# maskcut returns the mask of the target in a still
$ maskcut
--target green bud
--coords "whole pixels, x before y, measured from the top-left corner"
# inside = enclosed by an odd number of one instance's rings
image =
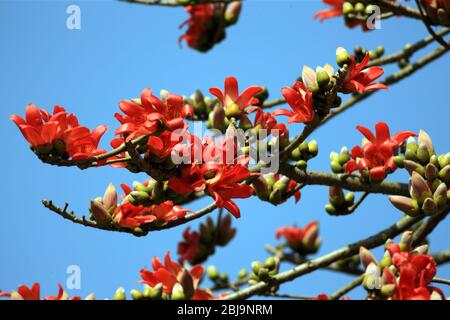
[[[419,161],[423,164],[424,164],[428,163],[430,159],[430,155],[426,145],[427,144],[421,143],[418,148],[416,154]]]
[[[297,162],[295,166],[299,169],[303,171],[306,171],[307,167],[307,162],[304,160],[301,160],[297,161]]]
[[[311,140],[308,144],[308,146],[309,154],[313,157],[317,156],[319,150],[318,149],[318,145],[316,140]]]
[[[282,178],[274,183],[273,188],[275,190],[279,190],[282,192],[280,193],[285,193],[287,191],[288,185],[288,179],[285,179],[285,177],[282,177]]]
[[[262,265],[260,261],[253,261],[251,265],[253,273],[257,275],[258,275],[259,272],[262,267]]]
[[[270,279],[271,278],[269,272],[266,268],[262,268],[258,271],[258,275],[257,273],[259,279],[265,282],[268,282]]]
[[[242,114],[242,110],[241,110],[239,105],[235,103],[232,103],[225,108],[225,115],[227,118],[231,118],[233,117],[237,119],[239,119],[240,118]]]
[[[331,215],[337,215],[337,211],[335,207],[331,204],[327,204],[325,207],[326,212]]]
[[[209,266],[207,269],[207,274],[209,279],[215,281],[213,280],[217,280],[219,277],[220,276],[218,271],[216,267],[214,266]]]
[[[433,215],[437,213],[438,209],[438,207],[435,201],[431,198],[426,198],[422,206],[422,211],[427,215]]]
[[[130,294],[133,300],[139,300],[143,298],[144,297],[142,292],[141,292],[137,290],[134,289],[130,291]]]
[[[387,267],[388,267],[392,264],[392,260],[390,256],[388,255],[386,256],[384,256],[381,260],[379,265],[381,269]]]
[[[301,158],[301,152],[299,148],[295,148],[291,153],[291,159],[294,160],[300,160]]]
[[[299,146],[298,148],[301,153],[308,153],[309,151],[309,147],[307,142],[305,141],[303,141]]]
[[[349,64],[351,60],[351,57],[349,53],[344,48],[340,47],[336,49],[336,61],[339,66],[342,67],[346,64]],[[350,5],[346,5],[347,1],[345,4],[344,2],[343,10],[344,14],[346,14],[344,10],[346,6],[349,8],[351,7],[353,10],[353,6],[349,3],[348,4]]]
[[[331,165],[332,172],[336,174],[341,173],[343,172],[343,168],[340,164],[340,163],[336,161],[332,161],[330,165]]]
[[[381,46],[381,45],[376,48],[376,53],[378,57],[379,57],[383,56],[385,51],[384,46]]]
[[[124,288],[121,287],[117,289],[112,299],[115,300],[126,300],[126,296]]]
[[[448,154],[443,154],[439,156],[438,155],[438,160],[440,168],[443,168],[449,165],[450,165],[450,153],[446,153]]]
[[[349,2],[344,2],[343,6],[342,7],[342,11],[344,15],[346,15],[350,13],[354,12],[354,8],[352,4]],[[339,62],[339,60],[336,61],[338,61],[338,65],[340,65]]]
[[[363,3],[359,2],[354,6],[354,8],[355,12],[358,13],[363,13],[365,9],[365,5]]]
[[[436,179],[438,175],[438,169],[433,164],[429,163],[428,163],[425,168],[425,176],[428,181],[432,181]]]
[[[436,203],[438,207],[438,208],[442,208],[446,206],[447,202],[447,186],[445,183],[441,183],[436,189],[433,195],[433,199]]]
[[[328,84],[330,80],[330,77],[326,70],[322,68],[318,68],[318,70],[316,73],[316,80],[318,84],[319,88],[324,88],[329,85]]]
[[[267,259],[266,260],[264,264],[264,267],[268,269],[269,270],[273,270],[276,266],[277,262],[276,264],[276,259],[274,257],[270,257]]]
[[[251,129],[253,126],[252,122],[250,120],[247,116],[242,116],[239,121],[239,128],[240,128],[245,131]]]
[[[345,202],[349,205],[353,205],[355,198],[354,193],[352,192],[348,192],[345,196]]]
[[[440,166],[438,159],[438,156],[434,155],[433,154],[430,158],[430,163],[434,165],[435,167],[439,168]]]
[[[186,298],[184,292],[183,287],[178,283],[176,283],[173,287],[171,295],[171,300],[183,300]]]
[[[395,290],[395,285],[393,284],[386,284],[381,287],[380,292],[382,296],[387,298],[392,296]]]
[[[142,191],[132,191],[129,195],[139,203],[141,204],[146,202],[150,200],[149,196],[146,192]]]
[[[445,182],[445,183],[449,184],[450,182],[450,165],[446,165],[444,168],[439,171],[439,178]]]
[[[350,155],[347,153],[340,153],[338,157],[338,161],[340,165],[343,165],[350,160]]]
[[[248,273],[247,269],[244,268],[240,270],[238,274],[238,276],[240,279],[245,278],[248,274]]]

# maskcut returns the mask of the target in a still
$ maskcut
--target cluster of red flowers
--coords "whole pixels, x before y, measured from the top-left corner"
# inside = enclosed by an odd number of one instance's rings
[[[346,173],[350,173],[358,169],[363,175],[369,176],[374,181],[380,181],[384,180],[387,174],[396,170],[397,167],[394,161],[394,158],[403,142],[409,137],[417,135],[415,133],[408,131],[402,131],[397,133],[391,137],[388,125],[382,122],[375,124],[376,136],[368,129],[362,126],[358,126],[357,128],[365,137],[362,142],[363,146],[356,146],[351,150],[350,155],[352,159],[345,164]]]
[[[319,67],[315,71],[308,67],[304,67],[302,75],[302,81],[295,82],[293,86],[283,88],[281,92],[292,110],[280,109],[273,112],[274,116],[283,115],[289,117],[288,123],[310,123],[316,116],[316,114],[325,115],[319,106],[315,104],[314,97],[318,96],[327,91],[331,92],[336,84],[336,77],[340,77],[340,74],[335,75],[334,70],[329,64],[323,68]],[[368,52],[360,63],[357,62],[355,56],[351,55],[343,48],[338,48],[336,52],[336,58],[339,65],[342,66],[346,65],[345,76],[342,80],[342,84],[338,87],[338,91],[344,93],[363,93],[367,91],[383,89],[387,89],[386,85],[379,83],[372,83],[384,73],[383,69],[375,66],[371,67],[367,67],[369,60]]]
[[[75,160],[79,159],[83,159],[99,155],[106,151],[102,149],[98,149],[99,142],[102,136],[107,130],[107,126],[99,126],[91,132],[88,127],[80,126],[77,117],[72,114],[69,115],[63,107],[55,106],[52,114],[43,109],[39,109],[33,104],[29,104],[26,108],[25,119],[17,115],[12,115],[10,118],[18,127],[27,141],[28,141],[37,154],[42,155],[48,155],[50,154],[67,158],[70,157]]]
[[[168,295],[173,295],[174,291],[177,290],[177,294],[182,294],[184,299],[201,300],[209,300],[213,298],[212,294],[209,291],[197,288],[201,280],[205,269],[200,265],[195,265],[189,271],[170,259],[170,254],[168,251],[164,260],[164,265],[156,256],[152,261],[153,272],[147,269],[142,269],[140,272],[142,280],[139,282],[149,286],[154,287],[161,283],[163,287],[163,291]]]
[[[7,297],[13,300],[41,300],[40,287],[39,283],[34,283],[31,288],[25,285],[20,286],[17,290],[14,290],[10,292],[0,292],[0,297]],[[47,296],[43,297],[43,300],[82,300],[80,296],[76,296],[69,298],[67,292],[64,291],[62,286],[58,283],[58,294],[55,296]],[[84,300],[95,300],[94,294],[89,294]]]
[[[436,263],[431,255],[427,255],[428,245],[423,245],[414,249],[411,248],[412,232],[408,231],[402,235],[401,243],[395,243],[389,240],[385,247],[385,253],[383,258],[379,264],[374,257],[369,251],[362,247],[360,251],[360,259],[366,269],[365,273],[364,286],[373,294],[386,299],[397,300],[433,300],[431,299],[445,300],[445,296],[440,289],[431,285],[431,283],[436,273]]]
[[[187,20],[180,25],[180,29],[187,24],[188,28],[184,35],[180,36],[179,41],[186,41],[188,46],[199,51],[204,52],[208,51],[217,43],[221,41],[225,38],[225,28],[237,22],[241,9],[241,1],[236,1],[225,4],[221,3],[206,3],[186,6],[185,9],[189,16]]]

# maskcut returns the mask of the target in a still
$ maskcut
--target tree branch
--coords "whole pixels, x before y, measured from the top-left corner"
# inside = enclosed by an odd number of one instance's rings
[[[335,292],[329,296],[330,300],[337,300],[347,293],[349,292],[358,286],[362,284],[364,278],[364,274],[362,274],[346,285]]]
[[[419,221],[420,221],[421,217],[404,217],[398,221],[398,222],[370,237],[348,245],[316,259],[306,262],[291,269],[275,275],[270,283],[260,282],[256,284],[226,297],[224,299],[228,300],[241,299],[245,299],[257,294],[267,292],[272,286],[281,284],[292,280],[303,275],[310,273],[318,269],[326,267],[336,261],[351,257],[356,254],[361,246],[371,249],[384,244],[387,239],[395,237]]]

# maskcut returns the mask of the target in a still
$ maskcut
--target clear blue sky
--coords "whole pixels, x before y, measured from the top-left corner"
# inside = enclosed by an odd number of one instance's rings
[[[0,288],[6,291],[36,281],[41,282],[43,294],[54,294],[58,280],[65,285],[67,265],[79,265],[82,272],[82,289],[68,291],[72,295],[85,295],[94,290],[98,298],[109,298],[120,285],[128,290],[137,287],[140,267],[149,266],[152,256],[162,257],[167,249],[174,253],[184,227],[151,234],[145,238],[85,228],[71,223],[43,208],[40,201],[44,198],[53,199],[57,205],[67,201],[78,214],[85,214],[90,199],[102,194],[109,182],[117,184],[145,179],[111,167],[81,171],[75,168],[58,168],[42,164],[29,150],[26,142],[8,117],[12,114],[23,114],[25,105],[31,102],[48,109],[59,103],[75,113],[82,123],[91,127],[106,123],[111,129],[103,143],[106,147],[117,124],[113,116],[121,99],[137,96],[143,88],[164,89],[181,94],[189,94],[198,88],[205,91],[212,86],[221,87],[226,76],[235,75],[242,87],[255,84],[268,86],[272,98],[279,98],[281,86],[289,85],[299,75],[303,65],[316,66],[335,62],[334,53],[337,46],[351,48],[358,43],[369,48],[384,44],[387,52],[400,50],[405,42],[413,42],[427,34],[420,22],[396,18],[382,22],[382,29],[369,33],[347,29],[340,19],[320,23],[311,19],[313,14],[324,7],[319,1],[262,1],[245,3],[240,21],[227,31],[227,39],[205,55],[177,45],[178,26],[188,15],[180,8],[149,7],[116,1],[11,1],[0,0],[0,94],[2,105],[0,112],[0,131],[3,138],[2,175],[2,204],[0,230]],[[277,208],[254,199],[239,201],[243,218],[233,221],[239,232],[228,247],[219,249],[208,262],[233,276],[243,267],[249,267],[253,260],[267,258],[264,248],[265,243],[275,243],[274,232],[277,227],[294,223],[304,225],[314,219],[319,219],[323,244],[320,253],[325,253],[373,233],[395,221],[401,216],[383,196],[371,196],[355,214],[340,218],[329,217],[323,209],[327,198],[327,189],[322,187],[304,188],[302,201],[296,205],[291,201]],[[431,136],[438,152],[448,151],[448,76],[450,61],[448,55],[388,91],[379,93],[334,120],[312,135],[319,143],[320,154],[310,165],[311,169],[328,170],[328,154],[344,145],[351,147],[360,142],[361,136],[354,128],[357,124],[372,127],[376,121],[384,121],[391,125],[392,131],[425,129]],[[332,292],[349,281],[349,277],[321,271],[284,285],[281,291],[309,295]],[[436,251],[448,248],[449,220],[440,225],[431,239],[432,250]],[[66,25],[66,7],[73,3],[81,7],[81,30],[67,30]],[[438,276],[450,278],[450,267],[439,269]],[[389,179],[407,179],[403,173],[397,173]],[[193,210],[209,203],[209,200],[193,204]],[[302,126],[294,125],[290,130],[295,134]],[[361,290],[349,296],[360,297]]]

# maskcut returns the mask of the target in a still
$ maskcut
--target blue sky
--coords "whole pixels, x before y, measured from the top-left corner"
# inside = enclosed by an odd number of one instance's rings
[[[103,123],[111,127],[104,141],[105,148],[117,124],[113,116],[121,99],[135,97],[146,87],[187,95],[198,89],[205,91],[212,86],[222,87],[224,78],[231,75],[238,77],[241,88],[251,85],[267,85],[273,99],[279,97],[280,88],[290,84],[300,73],[303,65],[316,66],[334,62],[336,46],[351,48],[357,44],[370,48],[383,44],[388,52],[399,50],[405,44],[426,36],[425,28],[417,21],[396,18],[382,22],[382,29],[368,33],[347,29],[339,18],[321,24],[311,16],[325,6],[315,1],[256,1],[245,3],[240,22],[227,30],[227,39],[205,55],[180,46],[176,43],[181,32],[177,27],[188,15],[180,8],[149,7],[116,1],[10,1],[0,0],[0,94],[2,105],[0,112],[0,125],[4,154],[1,158],[3,195],[0,229],[0,288],[7,291],[21,284],[41,283],[43,294],[55,294],[57,282],[66,283],[66,268],[71,265],[81,266],[81,290],[69,290],[70,295],[86,295],[94,290],[98,298],[109,298],[120,285],[128,290],[138,287],[139,268],[149,267],[152,256],[162,257],[167,250],[174,252],[184,227],[151,234],[144,238],[90,229],[70,223],[43,208],[40,201],[44,197],[62,205],[66,200],[77,214],[85,214],[90,199],[102,194],[110,181],[117,185],[145,179],[122,170],[103,168],[81,171],[75,168],[58,168],[42,164],[29,150],[26,142],[9,118],[11,114],[23,114],[25,105],[31,102],[49,110],[56,104],[62,105],[78,116],[82,124],[93,127]],[[309,187],[304,189],[301,202],[296,205],[291,201],[276,208],[253,199],[239,201],[243,218],[232,221],[238,229],[237,237],[225,248],[219,248],[207,264],[214,264],[233,277],[243,267],[250,267],[251,261],[266,259],[264,244],[275,243],[274,232],[276,228],[294,223],[305,226],[310,220],[319,219],[323,244],[319,253],[325,253],[373,233],[397,220],[401,216],[389,203],[386,197],[371,195],[355,214],[341,218],[329,217],[322,208],[327,203],[327,188]],[[425,129],[431,136],[437,150],[442,153],[448,150],[448,85],[449,57],[446,56],[385,92],[378,93],[314,133],[313,138],[319,142],[320,155],[309,164],[311,169],[328,171],[328,154],[346,144],[349,148],[360,142],[361,136],[354,128],[357,124],[372,127],[378,121],[388,122],[392,131]],[[333,292],[352,278],[321,271],[284,285],[280,291],[309,295]],[[442,222],[430,239],[433,252],[448,248],[449,220]],[[66,25],[66,7],[75,3],[81,7],[81,30],[67,30]],[[437,274],[441,277],[450,278],[450,267],[442,267]],[[399,172],[389,178],[406,181],[406,174]],[[209,203],[210,199],[192,204],[192,210]],[[302,128],[299,124],[289,128],[293,134]],[[356,290],[350,297],[360,297],[363,290]]]

